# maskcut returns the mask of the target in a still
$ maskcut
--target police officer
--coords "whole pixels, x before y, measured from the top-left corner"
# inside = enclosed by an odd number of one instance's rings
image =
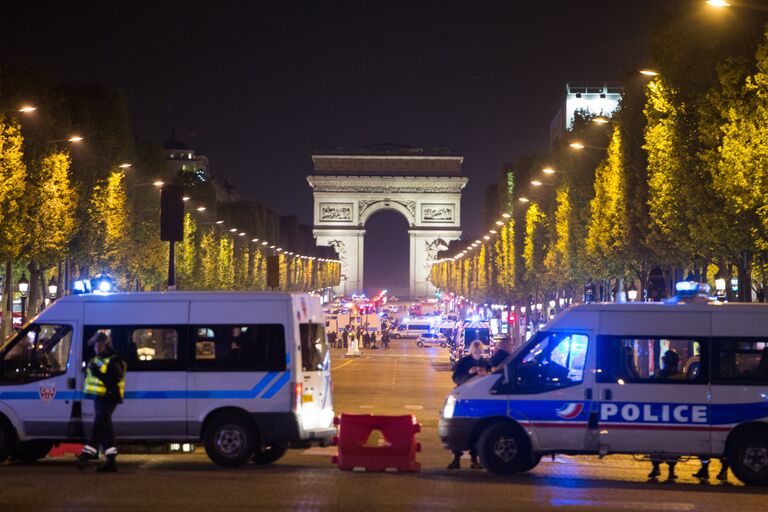
[[[94,399],[95,418],[91,435],[78,458],[77,465],[78,469],[84,470],[89,460],[98,458],[98,450],[100,446],[106,457],[106,463],[96,468],[98,472],[117,472],[116,461],[117,451],[112,422],[112,415],[118,404],[122,403],[124,392],[124,382],[126,370],[125,364],[113,350],[110,337],[102,332],[98,332],[88,342],[89,346],[94,346],[96,355],[90,360],[87,366],[85,385],[85,392],[86,398]]]

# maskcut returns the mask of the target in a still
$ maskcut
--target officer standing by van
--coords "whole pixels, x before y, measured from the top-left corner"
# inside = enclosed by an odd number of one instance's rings
[[[108,335],[102,332],[97,332],[88,342],[89,346],[93,346],[95,350],[95,355],[88,363],[86,371],[85,388],[86,398],[94,399],[95,418],[91,435],[78,458],[77,465],[78,469],[84,470],[89,460],[98,458],[98,451],[100,446],[106,457],[106,463],[96,468],[98,472],[117,472],[116,459],[117,451],[112,422],[112,415],[118,404],[122,403],[124,395],[126,365],[113,349],[111,339]]]

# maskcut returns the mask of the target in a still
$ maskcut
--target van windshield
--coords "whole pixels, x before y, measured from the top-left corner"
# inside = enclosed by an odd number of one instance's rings
[[[71,341],[71,327],[66,325],[32,324],[9,340],[0,350],[0,382],[21,382],[48,378],[65,373],[67,368]]]
[[[322,324],[304,323],[300,323],[300,330],[302,366],[303,371],[322,371],[328,369],[329,357],[328,345],[324,326]]]

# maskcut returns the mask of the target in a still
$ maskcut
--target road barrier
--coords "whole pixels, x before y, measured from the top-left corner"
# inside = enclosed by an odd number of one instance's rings
[[[68,454],[77,455],[81,453],[84,444],[72,443],[61,443],[59,444],[55,444],[48,454],[48,457],[60,457]]]
[[[348,341],[348,350],[344,357],[348,357],[346,358],[353,357],[360,357],[361,355],[359,348],[358,340],[353,337]]]
[[[362,469],[368,471],[379,471],[394,470],[402,472],[419,472],[422,466],[416,461],[416,453],[421,451],[421,445],[415,441],[415,434],[421,432],[421,427],[413,415],[387,416],[368,414],[343,414],[333,420],[338,429],[338,435],[333,438],[333,444],[338,447],[338,452],[331,461],[343,470]],[[371,446],[367,443],[374,431],[380,431],[384,442],[378,446]]]

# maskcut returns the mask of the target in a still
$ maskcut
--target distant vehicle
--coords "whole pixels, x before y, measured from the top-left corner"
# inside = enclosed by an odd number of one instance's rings
[[[428,332],[420,335],[416,342],[417,347],[421,348],[425,347],[436,346],[443,348],[447,348],[447,342],[445,337],[441,333],[437,332]]]
[[[431,331],[433,327],[432,322],[424,320],[411,320],[407,322],[401,322],[396,331],[391,336],[398,339],[401,338],[417,338],[423,333]]]

